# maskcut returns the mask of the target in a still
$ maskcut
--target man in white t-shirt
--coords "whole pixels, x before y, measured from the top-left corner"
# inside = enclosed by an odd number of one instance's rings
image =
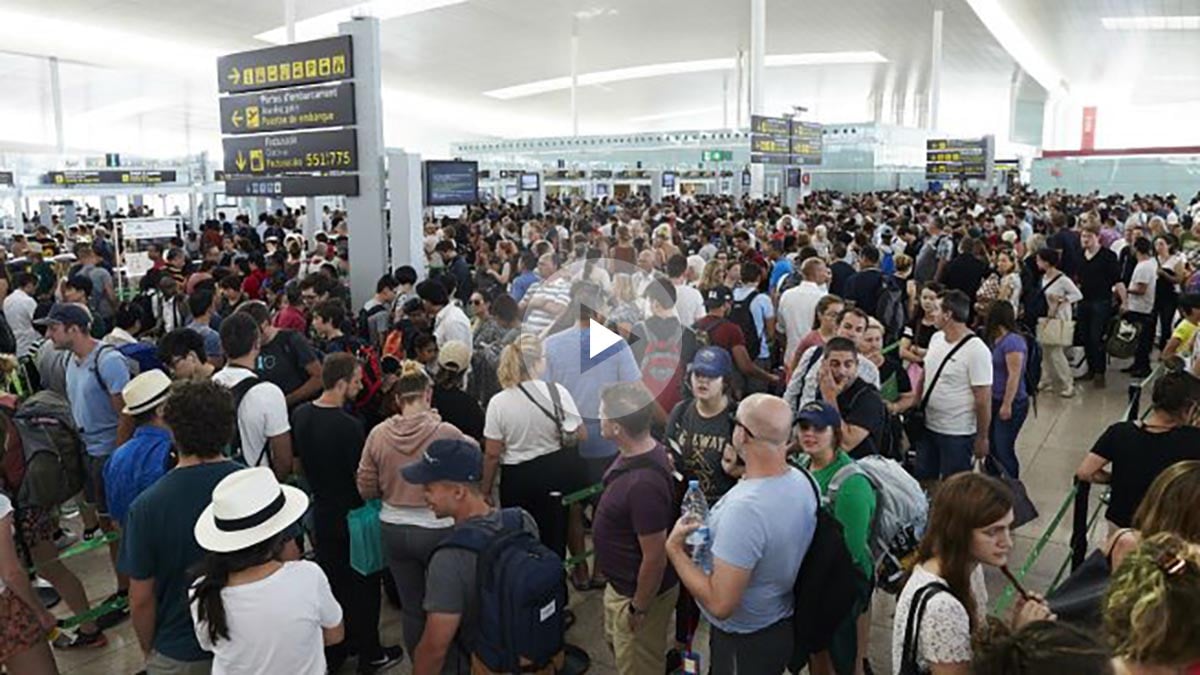
[[[1153,254],[1153,246],[1150,239],[1142,237],[1135,240],[1132,245],[1135,257],[1137,261],[1128,286],[1124,318],[1132,323],[1138,324],[1141,328],[1133,364],[1122,372],[1128,372],[1135,377],[1147,377],[1150,373],[1150,356],[1155,335],[1155,320],[1154,307],[1158,266]]]
[[[3,311],[7,322],[16,340],[17,357],[26,355],[41,336],[33,327],[33,319],[38,304],[32,296],[37,286],[37,277],[24,271],[14,275],[13,284],[15,290],[3,301]]]
[[[971,299],[961,291],[951,290],[944,295],[935,325],[939,330],[932,338],[924,360],[927,403],[925,410],[925,431],[917,446],[915,475],[920,480],[931,481],[972,469],[972,456],[985,458],[989,451],[988,436],[991,418],[991,388],[993,376],[991,352],[984,341],[967,328],[971,307]]]
[[[789,289],[782,294],[779,299],[777,327],[786,337],[786,345],[784,363],[791,363],[798,344],[812,329],[816,306],[820,299],[827,293],[826,289],[829,278],[829,268],[820,257],[814,257],[807,260],[799,267],[803,281],[797,286]]]
[[[281,482],[292,473],[293,455],[287,405],[283,392],[277,385],[265,380],[260,380],[253,369],[260,350],[260,334],[257,322],[248,313],[236,312],[222,322],[220,331],[223,348],[228,360],[225,367],[213,375],[214,382],[231,390],[237,410],[237,435],[235,440],[243,460],[250,467],[269,466]]]
[[[685,279],[688,269],[688,259],[681,254],[676,254],[667,261],[667,273],[675,287],[676,293],[675,310],[680,323],[685,327],[690,328],[701,317],[705,314],[703,298],[698,290],[687,284]]]

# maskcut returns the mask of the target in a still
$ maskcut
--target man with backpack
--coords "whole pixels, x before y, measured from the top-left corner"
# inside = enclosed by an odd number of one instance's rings
[[[265,465],[271,467],[280,481],[284,480],[292,473],[293,455],[287,406],[282,390],[271,382],[259,378],[253,369],[260,353],[260,332],[258,324],[250,313],[239,311],[222,322],[221,332],[222,344],[228,360],[226,366],[211,377],[214,382],[231,390],[234,400],[236,415],[236,433],[231,443],[232,456],[250,467]]]
[[[562,560],[539,543],[535,520],[524,509],[494,509],[481,489],[482,453],[474,443],[458,440],[439,440],[431,443],[420,461],[405,467],[401,472],[407,483],[424,486],[425,500],[438,518],[453,518],[455,525],[430,558],[426,581],[424,630],[413,656],[413,675],[435,675],[439,673],[494,672],[554,673],[562,658],[566,591]],[[507,584],[496,583],[499,578],[510,580]]]
[[[878,249],[870,245],[861,248],[858,255],[858,262],[859,270],[847,279],[844,289],[844,299],[871,315],[875,316],[885,278],[879,267],[880,263],[880,254]]]
[[[321,392],[321,365],[317,354],[305,336],[294,331],[276,328],[272,322],[269,308],[262,301],[250,301],[243,304],[236,312],[250,315],[257,323],[260,343],[258,359],[249,366],[255,369],[263,379],[276,385],[284,394],[289,409],[314,398]],[[233,359],[226,348],[226,359]]]
[[[654,402],[649,391],[639,382],[610,385],[601,396],[601,434],[618,444],[619,456],[604,477],[604,488],[595,511],[593,534],[597,565],[608,581],[604,594],[604,633],[615,654],[617,671],[623,675],[661,675],[666,665],[667,632],[679,592],[677,577],[666,561],[665,540],[675,518],[675,485],[666,448],[650,435]]]
[[[736,370],[732,373],[731,384],[736,399],[745,391],[747,379],[758,379],[770,385],[778,384],[778,377],[758,366],[749,351],[747,339],[741,328],[734,322],[726,318],[730,311],[733,299],[732,291],[724,286],[716,286],[708,290],[705,296],[706,315],[697,321],[694,327],[698,346],[713,346],[722,347],[732,355]]]
[[[706,525],[711,533],[711,575],[698,566],[685,546],[685,538],[703,524],[688,516],[677,521],[667,540],[667,554],[684,587],[693,595],[712,628],[710,640],[711,673],[782,673],[792,655],[794,638],[792,622],[797,575],[816,531],[817,495],[810,480],[786,462],[793,418],[787,404],[778,397],[757,393],[740,402],[731,444],[745,467],[743,478],[710,511]],[[814,607],[803,607],[802,612],[820,611]]]
[[[940,218],[936,216],[931,216],[927,225],[927,233],[924,241],[915,259],[913,276],[919,284],[940,280],[945,267],[954,256],[955,248],[952,236],[944,231]]]
[[[758,290],[763,274],[763,268],[756,263],[747,261],[741,267],[741,283],[733,291],[729,319],[740,327],[746,340],[746,349],[757,367],[766,372],[771,370],[771,346],[775,333],[775,311],[769,295]],[[747,380],[745,393],[756,393],[766,391],[768,384],[767,380],[752,378]]]
[[[650,316],[644,321],[635,325],[632,332],[638,339],[633,342],[634,355],[642,374],[642,381],[654,396],[663,420],[683,397],[683,378],[685,370],[696,349],[694,333],[683,325],[675,313],[677,287],[664,277],[659,277],[647,287],[645,295],[651,310]]]
[[[122,392],[131,377],[124,358],[116,349],[102,345],[89,334],[91,316],[85,306],[58,302],[38,324],[46,326],[46,334],[56,348],[70,350],[66,371],[67,396],[71,412],[85,449],[84,496],[88,509],[84,512],[85,522],[97,517],[98,528],[110,533],[119,529],[109,517],[103,477],[105,465],[117,447],[130,438],[132,431],[132,418],[121,413],[126,408]],[[128,595],[128,578],[117,574],[117,596]],[[115,565],[118,548],[115,542],[109,547]],[[95,536],[98,530],[94,527],[85,532],[85,537]]]

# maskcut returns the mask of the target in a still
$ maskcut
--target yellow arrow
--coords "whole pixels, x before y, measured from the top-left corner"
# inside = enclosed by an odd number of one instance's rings
[[[235,163],[239,171],[243,171],[246,165],[246,161],[241,151],[238,152]]]
[[[240,84],[240,71],[236,68],[231,68],[229,75],[227,76],[229,80],[232,84],[236,85]]]
[[[242,120],[241,109],[237,107],[233,112],[231,116],[231,121],[234,126],[240,128]]]

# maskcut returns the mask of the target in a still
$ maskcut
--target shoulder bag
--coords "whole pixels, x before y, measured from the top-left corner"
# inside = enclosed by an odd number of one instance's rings
[[[925,412],[932,393],[944,369],[956,353],[972,339],[979,339],[975,333],[970,333],[951,348],[939,366],[924,393],[919,405],[905,413],[904,420],[904,425],[911,444],[915,445],[924,435],[925,429]]]

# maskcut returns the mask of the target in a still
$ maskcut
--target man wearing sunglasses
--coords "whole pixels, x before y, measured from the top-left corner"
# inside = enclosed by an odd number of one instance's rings
[[[685,537],[701,524],[689,518],[681,518],[666,541],[668,557],[683,584],[696,600],[712,627],[710,642],[711,670],[715,673],[780,673],[785,669],[793,649],[793,584],[815,530],[816,497],[806,477],[786,463],[792,420],[790,408],[780,397],[756,393],[739,404],[732,441],[735,451],[746,461],[744,477],[710,511],[707,524],[711,533],[713,570],[710,576],[694,563],[685,547]]]

